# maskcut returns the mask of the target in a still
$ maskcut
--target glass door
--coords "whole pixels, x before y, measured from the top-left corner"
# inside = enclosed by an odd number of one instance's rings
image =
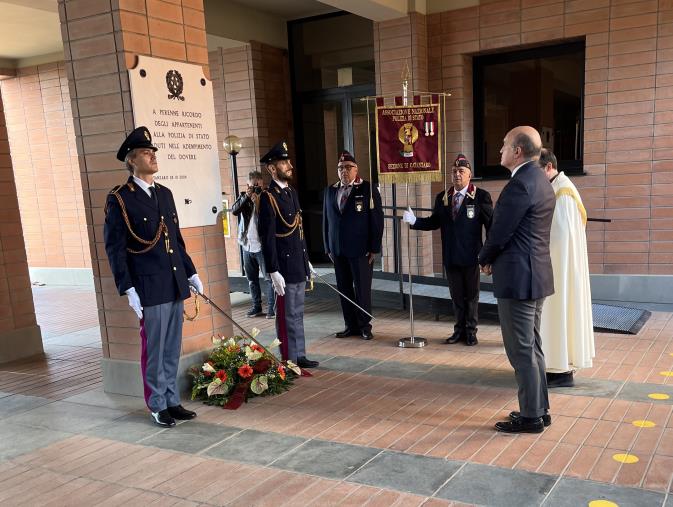
[[[372,94],[374,90],[369,86],[353,86],[301,94],[297,98],[300,103],[295,106],[295,125],[297,148],[296,166],[297,182],[303,213],[304,229],[311,262],[317,263],[328,262],[324,249],[322,235],[322,213],[324,189],[337,181],[337,164],[339,154],[344,150],[350,151],[358,161],[361,176],[366,179],[370,179],[369,174],[371,150],[368,144],[366,103],[359,98]]]

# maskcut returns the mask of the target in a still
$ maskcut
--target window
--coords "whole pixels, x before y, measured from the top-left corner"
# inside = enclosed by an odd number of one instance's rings
[[[473,62],[474,76],[474,102],[475,176],[486,178],[509,177],[509,172],[500,165],[500,150],[504,135],[512,128],[519,125],[531,125],[538,129],[542,137],[543,145],[553,150],[559,162],[559,169],[571,173],[582,173],[583,131],[583,110],[585,43],[582,41],[519,51],[475,57]]]

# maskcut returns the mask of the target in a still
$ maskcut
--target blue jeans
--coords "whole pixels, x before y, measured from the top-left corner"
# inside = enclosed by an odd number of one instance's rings
[[[265,269],[264,260],[262,252],[250,252],[243,250],[243,259],[245,272],[249,285],[253,308],[261,310],[262,306],[261,297],[261,291],[259,279],[259,273],[261,270],[263,276],[267,281],[267,313],[273,313],[275,308],[275,296],[273,288]]]

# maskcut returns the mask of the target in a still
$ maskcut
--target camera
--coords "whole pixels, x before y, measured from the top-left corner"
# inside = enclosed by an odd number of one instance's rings
[[[256,185],[251,188],[253,188],[253,192],[257,194],[261,194],[262,190],[262,187]]]

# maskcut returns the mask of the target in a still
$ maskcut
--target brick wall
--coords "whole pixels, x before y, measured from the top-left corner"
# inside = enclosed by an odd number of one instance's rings
[[[128,174],[114,156],[124,136],[134,128],[127,69],[134,66],[137,54],[202,64],[208,77],[208,61],[202,0],[116,0],[58,0],[71,101],[81,173],[87,222],[105,357],[138,361],[140,354],[137,317],[128,308],[126,299],[118,295],[104,250],[103,238],[104,206],[106,195],[113,186],[125,181]],[[205,285],[205,291],[227,311],[230,305],[225,251],[220,225],[182,229],[187,248]],[[213,330],[229,334],[233,331],[223,317],[212,313],[208,305],[203,305],[198,320],[185,324],[183,336],[183,355],[213,346],[210,340]],[[192,311],[191,302],[186,309]]]
[[[18,69],[16,73],[17,77],[0,82],[5,105],[5,114],[17,189],[28,262],[31,267],[87,268],[91,266],[91,258],[88,245],[84,208],[67,79],[64,64],[60,62]]]
[[[33,302],[15,182],[3,107],[3,96],[0,91],[0,362],[38,353],[42,351],[40,332],[37,327]]]
[[[405,18],[374,24],[374,50],[376,70],[376,86],[378,95],[402,95],[402,76],[407,64],[410,73],[409,80],[409,90],[428,90],[428,54],[427,17],[415,12]],[[411,255],[411,274],[430,275],[433,271],[433,260],[430,256],[433,234],[409,230],[406,224],[401,225],[401,256],[403,271],[408,272],[409,255]],[[429,192],[427,184],[409,184],[409,199],[407,199],[407,189],[405,184],[397,184],[397,206],[432,207],[433,197]],[[393,272],[393,246],[392,221],[387,219],[383,242],[383,270]],[[381,192],[384,205],[392,205],[392,185],[381,185]],[[409,231],[412,234],[407,249]],[[392,101],[392,96],[385,100]]]
[[[673,274],[673,207],[670,196],[673,188],[673,3],[667,0],[631,1],[627,0],[482,0],[479,6],[429,15],[426,19],[428,42],[428,89],[453,93],[447,108],[448,154],[462,152],[473,158],[472,77],[472,55],[517,49],[578,38],[586,39],[584,153],[585,175],[573,178],[583,197],[589,216],[613,219],[611,224],[589,223],[588,230],[591,272],[609,274]],[[394,91],[399,81],[401,59],[410,58],[410,50],[402,43],[409,38],[410,17],[377,25],[377,80],[386,86],[379,86],[379,92]],[[489,181],[481,183],[496,199],[504,181]],[[435,272],[439,268],[436,240],[432,246]],[[434,184],[432,194],[441,191],[441,185]]]
[[[287,51],[252,41],[242,46],[224,49],[220,48],[209,53],[209,59],[214,88],[218,137],[222,139],[229,135],[237,135],[242,141],[242,151],[237,156],[237,168],[239,191],[245,190],[249,171],[261,170],[266,182],[270,179],[266,170],[260,165],[259,160],[275,143],[282,139],[288,140],[290,152],[294,153],[294,136],[292,123],[291,94]],[[223,191],[231,207],[236,198],[233,185],[230,158],[220,144],[220,159]],[[240,259],[238,246],[236,242],[237,228],[237,219],[230,215],[231,237],[225,241],[229,268],[233,272],[240,270]]]

